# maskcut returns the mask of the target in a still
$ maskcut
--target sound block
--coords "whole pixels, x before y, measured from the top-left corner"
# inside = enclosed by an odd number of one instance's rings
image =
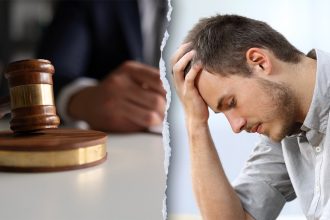
[[[59,171],[77,169],[94,166],[99,164],[106,160],[107,156],[106,148],[107,136],[105,133],[91,130],[65,129],[47,129],[35,133],[23,134],[15,134],[10,131],[0,132],[0,170],[4,171],[23,172],[38,172]]]

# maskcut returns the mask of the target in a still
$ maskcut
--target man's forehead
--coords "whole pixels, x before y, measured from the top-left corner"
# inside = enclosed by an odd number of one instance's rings
[[[201,86],[205,86],[203,85],[210,86],[212,84],[217,84],[218,86],[222,86],[227,81],[229,77],[225,77],[218,73],[212,73],[208,71],[205,69],[203,69],[200,74],[198,78],[198,84]]]
[[[203,68],[200,74],[205,77],[210,78],[210,77],[214,79],[214,78],[218,78],[220,79],[224,76],[220,76],[222,75],[214,72],[211,72],[209,71],[204,68]]]
[[[235,84],[247,79],[247,77],[242,76],[238,74],[229,74],[225,75],[220,73],[212,72],[209,71],[204,68],[201,72],[198,80],[200,80],[203,82],[201,83],[217,82],[220,86],[224,85],[223,86],[230,84]]]
[[[203,69],[196,80],[196,84],[197,88],[204,99],[208,97],[216,96],[219,92],[222,93],[223,89],[224,91],[227,86],[226,85],[227,77],[222,76],[219,74],[215,73],[211,73],[207,70]]]
[[[204,69],[203,69],[200,74],[197,80],[196,84],[200,94],[205,101],[206,101],[209,106],[211,105],[215,105],[219,98],[234,94],[235,93],[239,90],[246,84],[245,81],[248,78],[238,75],[229,75],[224,76],[218,73],[212,73]]]

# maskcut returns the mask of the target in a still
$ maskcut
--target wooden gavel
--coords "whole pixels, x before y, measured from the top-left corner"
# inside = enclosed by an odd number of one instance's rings
[[[5,76],[8,80],[10,93],[10,97],[5,97],[0,99],[0,117],[10,111],[11,115],[10,127],[12,131],[0,131],[0,171],[32,172],[58,171],[76,169],[94,166],[99,164],[106,160],[107,156],[107,150],[106,146],[107,138],[107,134],[99,131],[61,128],[57,128],[60,123],[59,117],[56,115],[56,111],[53,94],[53,84],[52,75],[55,73],[54,68],[50,61],[41,59],[27,60],[14,62],[9,65],[5,72]]]
[[[60,123],[60,119],[56,114],[56,110],[54,102],[52,74],[54,74],[54,68],[50,61],[42,59],[32,59],[30,60],[24,60],[11,63],[7,68],[5,72],[5,76],[8,80],[10,93],[10,97],[4,97],[0,98],[0,118],[7,113],[11,112],[10,128],[16,133],[32,132],[50,128],[57,128]]]

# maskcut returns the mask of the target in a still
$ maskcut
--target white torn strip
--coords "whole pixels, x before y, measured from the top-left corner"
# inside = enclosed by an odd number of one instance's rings
[[[163,52],[166,45],[166,43],[169,37],[168,31],[166,30],[162,41],[160,49],[161,51],[161,55],[159,64],[160,72],[160,77],[162,81],[164,89],[165,89],[166,93],[166,103],[165,114],[163,124],[162,136],[163,138],[163,145],[165,153],[164,163],[164,167],[166,178],[167,179],[168,174],[169,164],[171,153],[171,149],[169,144],[170,142],[169,124],[167,121],[168,111],[170,106],[171,100],[171,92],[169,83],[166,77],[166,67],[165,62],[163,58]],[[163,215],[163,219],[166,220],[167,218],[167,212],[166,201],[167,197],[166,194],[167,184],[166,182],[165,192],[164,190],[163,209],[162,211]],[[171,17],[172,8],[171,4],[171,0],[168,0],[168,9],[167,16],[168,24],[170,23]]]

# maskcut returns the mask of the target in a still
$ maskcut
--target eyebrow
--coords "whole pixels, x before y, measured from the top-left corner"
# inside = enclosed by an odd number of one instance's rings
[[[223,96],[218,99],[218,100],[216,109],[219,110],[221,110],[223,107],[224,96]],[[216,112],[214,113],[220,113],[218,112],[214,111]]]

